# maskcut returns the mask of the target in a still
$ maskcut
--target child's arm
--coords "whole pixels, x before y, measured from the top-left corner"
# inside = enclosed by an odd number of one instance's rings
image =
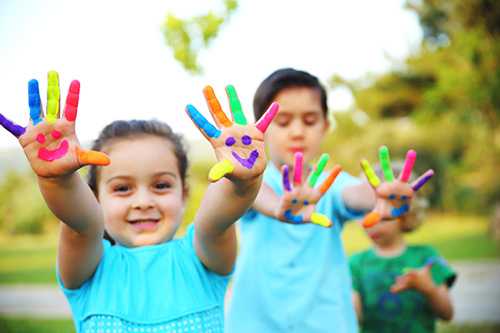
[[[360,295],[357,291],[353,291],[352,295],[353,303],[356,313],[358,321],[359,322],[363,321],[362,320],[362,300]]]
[[[278,111],[278,104],[273,104],[260,120],[255,124],[247,124],[235,91],[232,86],[228,86],[227,91],[231,106],[233,121],[229,120],[223,112],[217,99],[211,87],[205,87],[204,93],[211,113],[218,128],[209,123],[193,106],[188,105],[186,109],[187,113],[205,137],[213,146],[218,162],[210,169],[209,178],[213,183],[208,188],[195,217],[195,232],[194,245],[198,256],[207,268],[219,274],[227,274],[232,271],[236,255],[236,237],[233,224],[237,221],[252,204],[260,187],[266,163],[264,147],[264,132]]]
[[[80,167],[90,164],[103,165],[109,163],[107,157],[100,153],[87,151],[81,149],[75,133],[75,122],[79,97],[79,81],[73,81],[70,86],[63,117],[59,119],[59,90],[58,73],[49,71],[47,93],[48,97],[46,118],[44,118],[39,93],[37,80],[30,81],[28,86],[30,113],[30,124],[25,128],[17,125],[0,115],[0,124],[17,137],[33,170],[37,176],[40,189],[48,206],[59,219],[64,222],[60,236],[58,260],[59,271],[65,287],[72,288],[80,286],[94,271],[100,259],[102,251],[101,239],[103,232],[103,217],[100,207],[91,191],[76,172]]]
[[[436,285],[433,281],[430,273],[431,265],[426,265],[423,269],[411,271],[397,278],[391,289],[392,292],[400,292],[409,289],[415,289],[424,295],[429,303],[434,313],[440,318],[447,321],[451,320],[453,316],[453,306],[449,294],[447,286],[444,284],[440,285]]]

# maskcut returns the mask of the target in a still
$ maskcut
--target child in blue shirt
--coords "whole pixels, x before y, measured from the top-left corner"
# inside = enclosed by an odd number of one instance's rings
[[[336,177],[335,182],[325,191],[312,189],[309,182],[301,182],[295,175],[305,174],[310,162],[319,154],[321,143],[329,127],[326,91],[315,76],[303,71],[287,68],[275,71],[261,83],[254,96],[254,113],[257,120],[273,100],[280,104],[280,111],[266,132],[265,140],[270,162],[264,174],[264,183],[250,211],[243,216],[240,223],[241,237],[240,253],[237,261],[226,323],[228,333],[263,332],[348,332],[357,332],[357,323],[351,295],[351,279],[348,265],[341,241],[342,227],[347,220],[360,218],[374,207],[378,196],[368,184],[334,167],[331,176],[321,176],[317,184]],[[287,181],[280,169],[294,175],[294,189],[285,190]],[[320,216],[320,222],[313,223],[313,215]]]
[[[213,126],[190,104],[185,111],[214,148],[218,161],[209,174],[211,182],[186,237],[172,239],[182,220],[188,192],[186,181],[187,159],[180,137],[160,121],[116,121],[106,126],[90,151],[81,148],[75,134],[75,123],[79,98],[80,84],[74,80],[70,86],[63,117],[59,117],[59,81],[57,72],[49,72],[47,114],[43,116],[37,80],[29,82],[30,123],[25,129],[0,115],[0,124],[17,137],[37,177],[40,189],[50,209],[62,221],[57,262],[58,280],[70,304],[77,332],[223,332],[223,299],[229,275],[232,271],[236,254],[236,239],[233,224],[251,204],[259,188],[266,161],[264,154],[263,133],[277,110],[276,105],[255,125],[246,123],[233,86],[228,87],[234,123],[225,116],[210,86],[204,89],[204,93],[218,127]],[[91,165],[88,186],[80,177],[77,170],[86,165]]]

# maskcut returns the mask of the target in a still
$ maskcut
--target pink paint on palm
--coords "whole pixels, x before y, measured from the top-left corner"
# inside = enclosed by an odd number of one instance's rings
[[[59,139],[62,135],[62,133],[61,132],[57,130],[53,130],[51,133],[51,136],[55,139]]]
[[[279,104],[275,102],[273,102],[268,109],[261,118],[257,121],[256,126],[262,133],[266,133],[265,132],[272,121],[276,115],[279,109]]]
[[[299,185],[301,184],[303,164],[303,154],[299,152],[298,151],[295,155],[294,175],[294,184]]]
[[[416,152],[413,150],[409,150],[407,153],[405,162],[403,168],[403,169],[399,177],[401,181],[407,182],[410,178],[413,167],[416,160]]]
[[[43,160],[49,162],[56,160],[57,160],[63,157],[68,153],[69,149],[69,144],[67,140],[63,140],[59,146],[56,149],[50,150],[44,147],[39,149],[38,153],[38,157]]]
[[[40,144],[44,144],[45,142],[45,138],[44,134],[40,133],[39,133],[36,138],[36,141],[40,143]]]

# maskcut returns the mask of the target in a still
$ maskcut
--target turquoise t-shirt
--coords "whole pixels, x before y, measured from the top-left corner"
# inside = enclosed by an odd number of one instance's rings
[[[231,299],[226,320],[226,333],[282,332],[298,332],[302,333],[315,332],[358,332],[351,292],[351,282],[348,265],[341,242],[341,231],[344,222],[349,219],[359,217],[345,207],[341,195],[344,186],[360,182],[343,171],[337,178],[333,185],[316,206],[316,211],[326,215],[333,221],[333,228],[327,229],[313,224],[293,225],[284,223],[251,210],[239,222],[242,240],[235,271]],[[277,168],[270,164],[265,171],[264,180],[278,195],[282,195],[281,175]]]
[[[74,322],[78,333],[147,332],[165,333],[178,332],[223,332],[223,300],[229,276],[222,276],[208,270],[197,257],[193,245],[194,229],[191,225],[186,236],[157,245],[134,248],[129,248],[118,245],[111,246],[109,242],[104,240],[104,253],[94,275],[79,288],[71,290],[64,288],[58,274],[58,281],[71,307]]]
[[[405,333],[426,333],[435,332],[436,317],[427,301],[423,295],[414,290],[409,290],[398,293],[393,293],[389,290],[397,276],[404,274],[409,269],[419,269],[428,263],[433,262],[431,273],[433,280],[436,285],[446,284],[450,288],[456,277],[455,273],[442,257],[430,246],[415,246],[408,246],[401,255],[389,258],[380,256],[372,249],[353,255],[350,259],[350,264],[354,290],[359,293],[362,303],[363,320],[360,324],[363,333],[380,333],[389,332],[394,333],[398,332]]]

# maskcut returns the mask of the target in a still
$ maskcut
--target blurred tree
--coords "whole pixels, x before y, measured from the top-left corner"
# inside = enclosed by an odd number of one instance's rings
[[[196,16],[186,19],[182,19],[169,12],[162,26],[163,35],[167,45],[171,48],[175,59],[189,72],[195,74],[200,74],[202,69],[197,60],[199,52],[204,48],[207,48],[212,40],[217,36],[223,24],[228,21],[237,8],[237,0],[223,0],[224,9],[222,13],[216,13],[212,11],[202,15]]]
[[[442,198],[434,197],[433,204],[445,208],[486,213],[500,198],[500,180],[497,175],[500,158],[500,136],[499,129],[500,103],[500,2],[492,0],[407,0],[407,7],[418,15],[423,31],[423,40],[419,51],[407,58],[404,67],[374,78],[367,78],[358,81],[346,82],[337,76],[332,77],[332,86],[343,84],[351,89],[358,108],[369,115],[371,130],[376,125],[396,119],[410,118],[419,128],[415,133],[413,145],[420,146],[419,151],[429,165],[437,169],[439,178],[437,184],[441,187],[437,192]],[[367,142],[366,136],[358,139]],[[389,131],[394,132],[395,126]]]

